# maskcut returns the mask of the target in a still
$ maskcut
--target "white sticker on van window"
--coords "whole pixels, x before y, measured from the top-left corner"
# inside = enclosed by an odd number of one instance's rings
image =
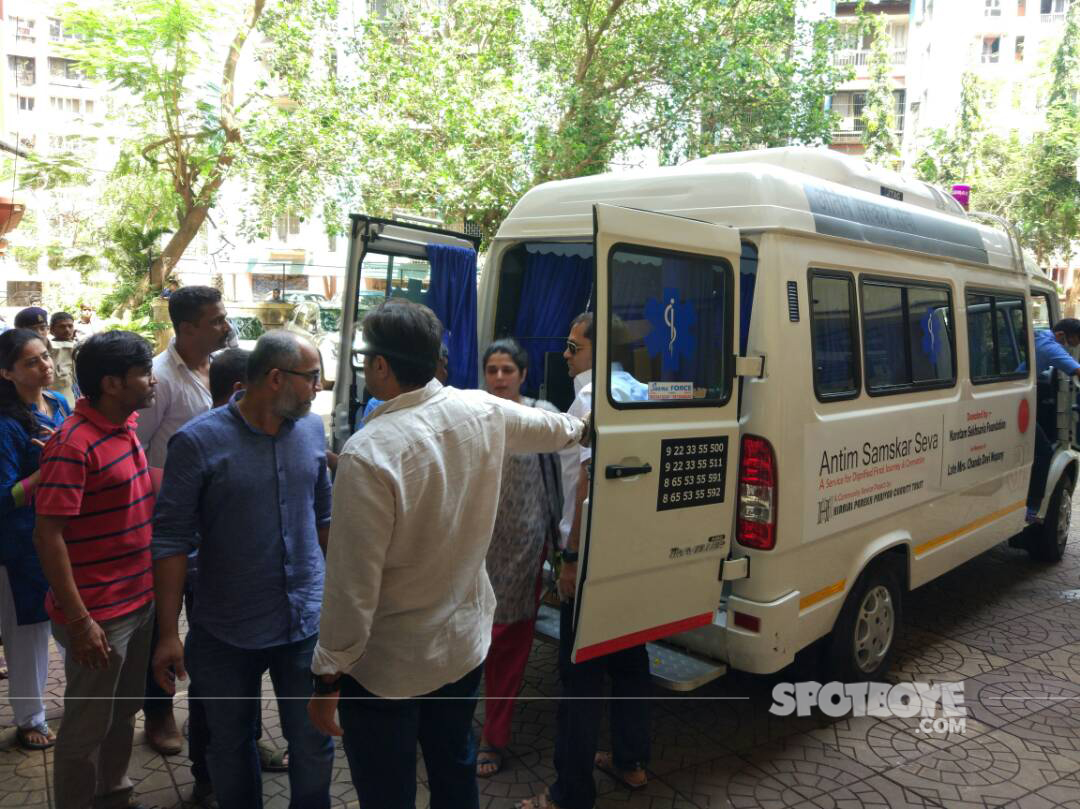
[[[694,384],[690,382],[678,382],[650,381],[648,387],[648,401],[690,400],[694,398],[695,394]]]

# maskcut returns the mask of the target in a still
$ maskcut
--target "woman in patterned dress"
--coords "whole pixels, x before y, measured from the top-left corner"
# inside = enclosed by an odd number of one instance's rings
[[[548,542],[557,531],[562,505],[557,456],[532,454],[507,456],[495,527],[486,560],[487,569],[497,600],[491,644],[485,664],[485,717],[481,746],[477,760],[477,776],[490,777],[501,770],[509,741],[511,720],[516,695],[520,689],[533,638],[541,586],[541,573]],[[492,394],[524,405],[559,412],[550,403],[521,396],[521,387],[527,375],[528,354],[512,339],[501,339],[488,346],[483,359],[486,389]]]

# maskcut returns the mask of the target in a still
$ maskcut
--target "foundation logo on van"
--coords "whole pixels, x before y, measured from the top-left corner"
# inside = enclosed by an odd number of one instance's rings
[[[830,682],[825,684],[810,681],[795,683],[778,683],[772,691],[773,703],[768,712],[778,716],[810,716],[815,708],[827,716],[837,718],[849,715],[856,717],[868,716],[886,718],[920,718],[915,731],[924,734],[965,734],[967,710],[964,704],[964,682],[927,683],[917,682],[895,684],[871,682],[857,683]]]

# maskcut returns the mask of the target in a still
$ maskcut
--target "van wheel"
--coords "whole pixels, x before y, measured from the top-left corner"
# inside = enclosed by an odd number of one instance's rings
[[[826,661],[829,677],[846,683],[879,679],[890,667],[901,622],[901,594],[896,575],[890,565],[883,561],[877,561],[868,566],[860,576],[845,602],[826,647]]]
[[[1037,527],[1031,532],[1027,546],[1031,557],[1039,561],[1053,563],[1059,562],[1062,558],[1068,541],[1071,523],[1073,484],[1068,475],[1062,475],[1055,488],[1048,506],[1045,522]]]

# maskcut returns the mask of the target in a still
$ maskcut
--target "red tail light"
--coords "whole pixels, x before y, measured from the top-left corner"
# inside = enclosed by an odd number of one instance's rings
[[[738,495],[736,529],[736,541],[743,546],[767,551],[774,547],[776,539],[777,474],[775,454],[770,443],[763,438],[745,434],[742,439],[738,483]]]

